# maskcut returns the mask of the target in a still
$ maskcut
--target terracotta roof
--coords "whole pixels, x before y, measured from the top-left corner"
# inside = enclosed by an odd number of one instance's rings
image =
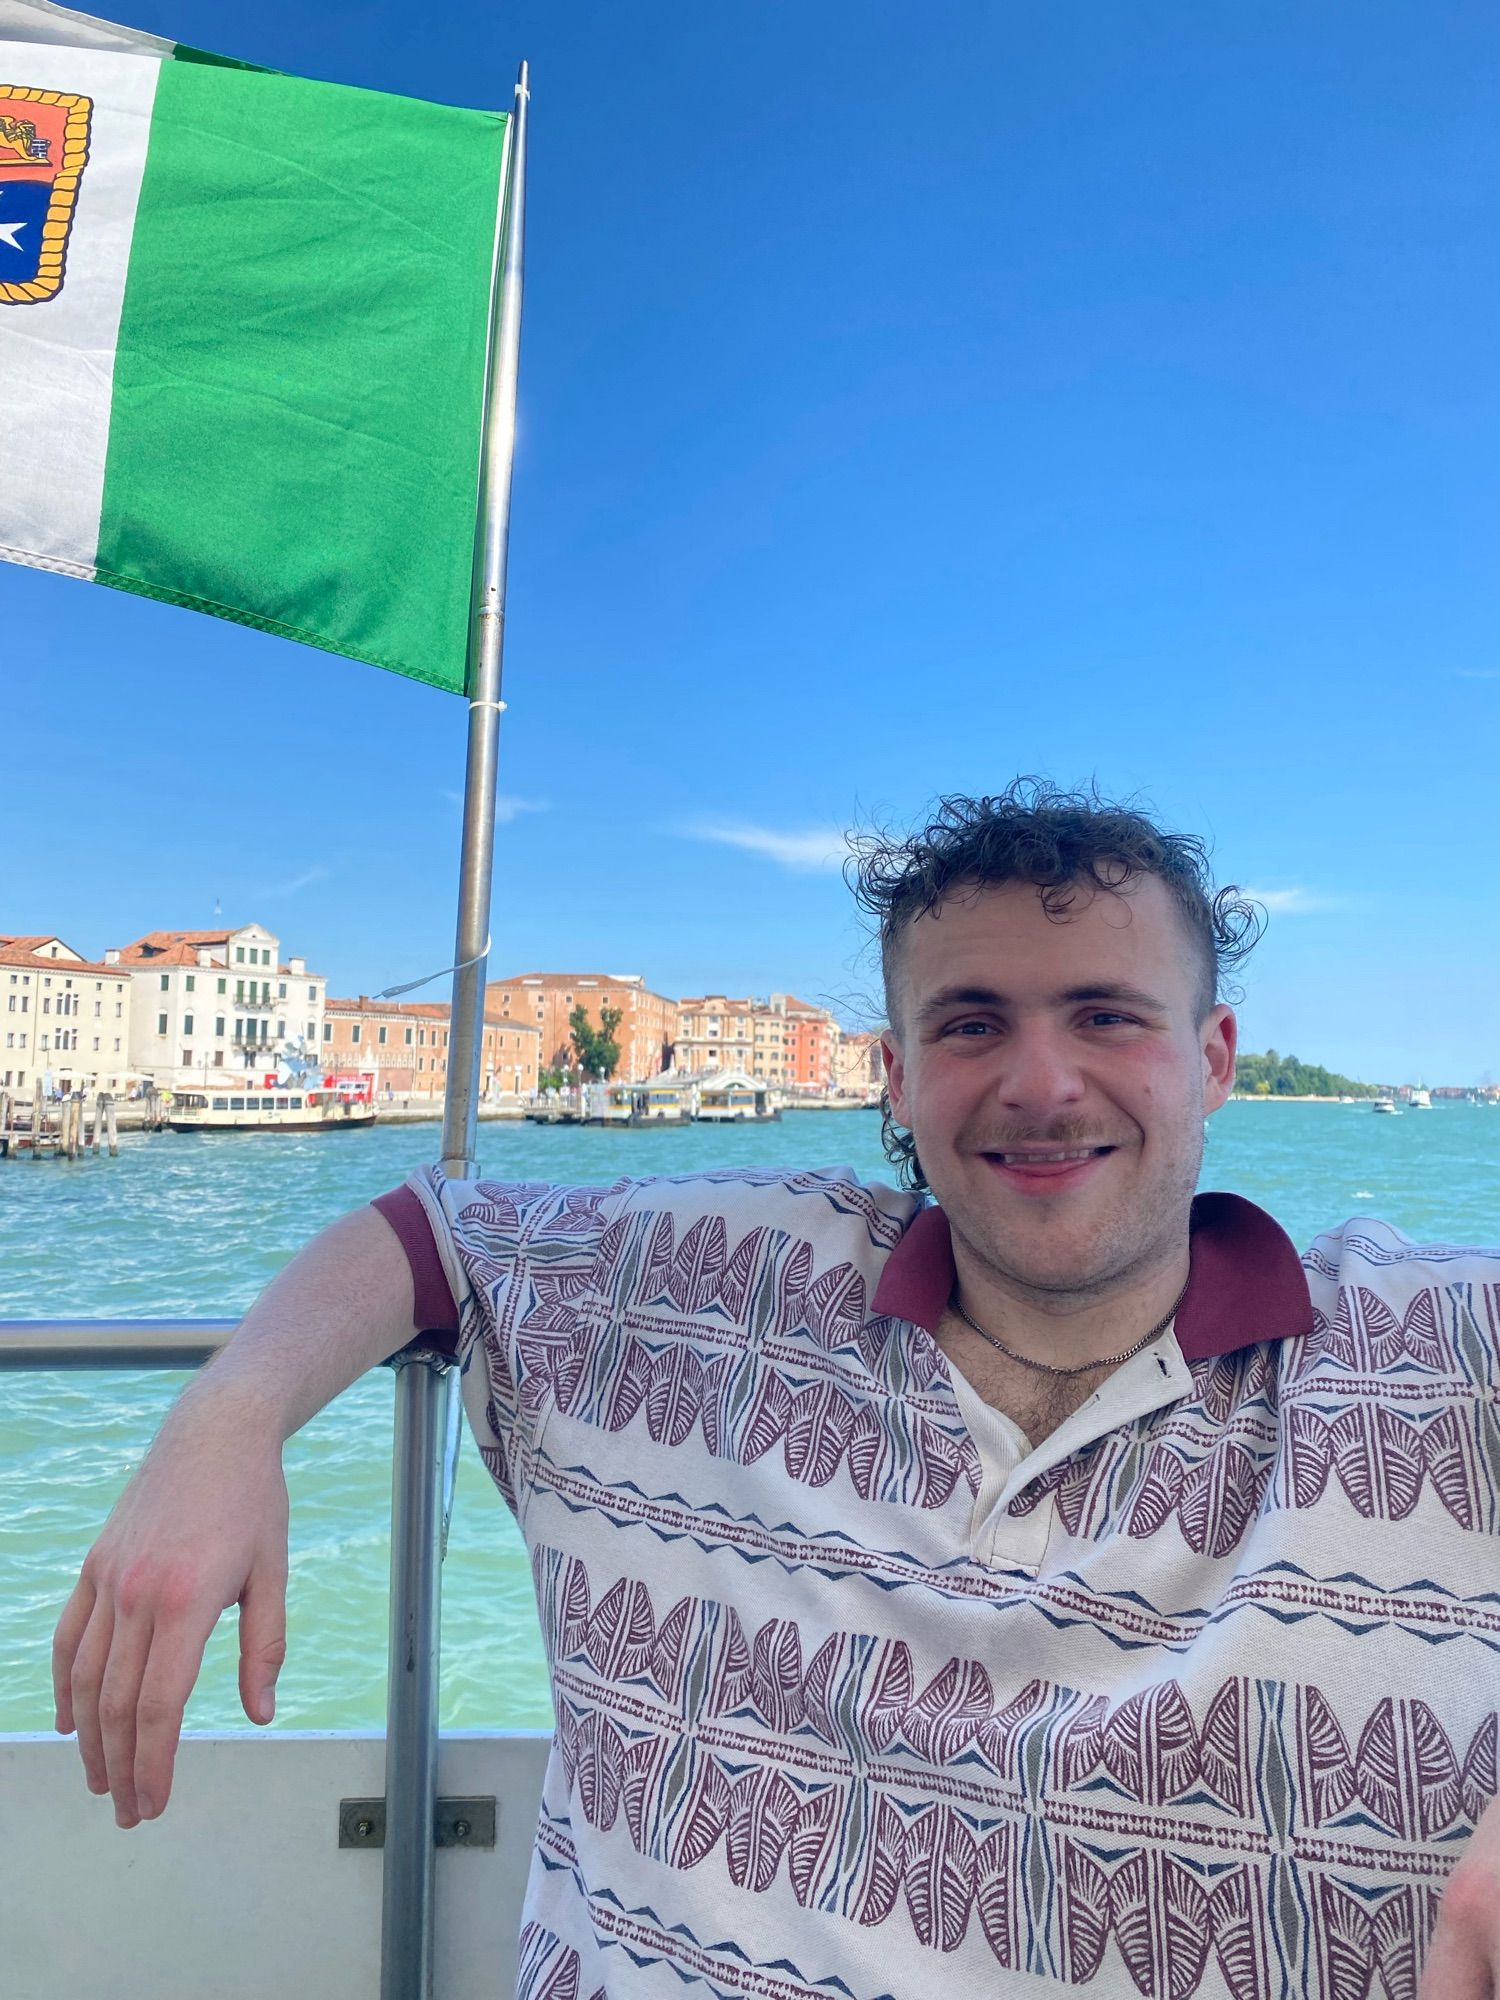
[[[415,1020],[446,1019],[450,1010],[446,1003],[405,1002],[375,999],[364,995],[356,997],[338,997],[328,996],[325,1000],[325,1013],[332,1011],[411,1018]]]
[[[198,950],[226,945],[229,931],[201,932],[160,930],[151,932],[121,948],[120,957],[122,963],[133,965],[196,965]]]
[[[381,1001],[365,996],[354,998],[329,997],[325,1002],[325,1014],[364,1015],[376,1020],[383,1017],[448,1023],[451,1008],[445,1003]],[[543,1031],[533,1023],[508,1016],[487,1013],[485,1027],[512,1026],[522,1031],[539,1034]]]
[[[539,982],[545,986],[572,986],[581,984],[599,986],[628,987],[644,990],[643,976],[638,974],[617,975],[593,971],[569,972],[545,972],[530,971],[512,975],[492,977],[488,984],[495,988],[521,984],[528,981]]]
[[[199,947],[181,943],[173,943],[152,951],[149,955],[136,953],[133,946],[122,949],[119,962],[128,969],[183,967],[197,968],[199,964]],[[223,970],[227,960],[210,954],[210,966]]]
[[[6,934],[0,934],[0,945],[25,950],[33,950],[44,944],[65,942],[53,934],[40,934],[25,936]]]
[[[115,977],[129,977],[128,969],[120,965],[110,965],[83,960],[55,958],[24,949],[26,940],[0,940],[0,964],[47,972],[61,972],[71,975],[109,975]]]

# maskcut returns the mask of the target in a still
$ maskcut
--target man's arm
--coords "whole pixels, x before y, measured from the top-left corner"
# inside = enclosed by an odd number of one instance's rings
[[[181,1395],[89,1553],[56,1631],[52,1656],[58,1730],[76,1730],[90,1790],[113,1793],[117,1823],[126,1828],[158,1815],[167,1804],[183,1714],[210,1633],[224,1609],[240,1605],[240,1695],[249,1720],[269,1723],[285,1647],[287,1499],[281,1461],[284,1442],[338,1393],[413,1337],[413,1283],[409,1261],[393,1229],[374,1208],[365,1208],[323,1230],[270,1284],[222,1351]]]

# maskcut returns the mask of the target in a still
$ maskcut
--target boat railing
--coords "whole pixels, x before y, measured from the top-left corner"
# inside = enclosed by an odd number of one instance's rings
[[[406,1838],[441,1839],[424,1822],[423,1789],[438,1761],[436,1689],[441,1565],[451,1510],[460,1440],[460,1407],[452,1359],[418,1342],[390,1358],[396,1373],[392,1492],[388,1686],[383,1811],[382,2000],[424,2000],[431,1987],[433,1961],[432,1897],[409,1896],[410,1868],[392,1864]],[[0,1319],[0,1371],[191,1369],[206,1363],[225,1345],[238,1322],[228,1318],[160,1318],[152,1319]]]

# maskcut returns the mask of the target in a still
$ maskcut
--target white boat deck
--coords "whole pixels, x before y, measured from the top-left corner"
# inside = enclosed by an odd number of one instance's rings
[[[74,1993],[90,2000],[368,2000],[380,1990],[382,1854],[339,1846],[340,1800],[384,1794],[384,1736],[249,1732],[184,1738],[172,1801],[161,1819],[124,1833],[115,1826],[111,1801],[88,1793],[74,1743],[51,1735],[0,1735],[0,1991],[7,2000],[55,2000]],[[545,1733],[456,1733],[441,1739],[440,1796],[495,1796],[497,1808],[494,1849],[439,1848],[436,1859],[435,2000],[501,2000],[515,1991],[517,1933],[548,1743]]]

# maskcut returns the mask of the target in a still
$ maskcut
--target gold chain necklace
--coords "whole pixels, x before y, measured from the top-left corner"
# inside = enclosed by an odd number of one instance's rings
[[[1058,1377],[1075,1377],[1106,1367],[1116,1366],[1140,1352],[1160,1335],[1174,1319],[1186,1294],[1186,1283],[1171,1308],[1151,1330],[1133,1345],[1119,1353],[1093,1362],[1072,1367],[1059,1367],[1017,1352],[972,1319],[959,1302],[956,1283],[949,1300],[953,1309],[969,1328],[995,1349],[1023,1366]]]

